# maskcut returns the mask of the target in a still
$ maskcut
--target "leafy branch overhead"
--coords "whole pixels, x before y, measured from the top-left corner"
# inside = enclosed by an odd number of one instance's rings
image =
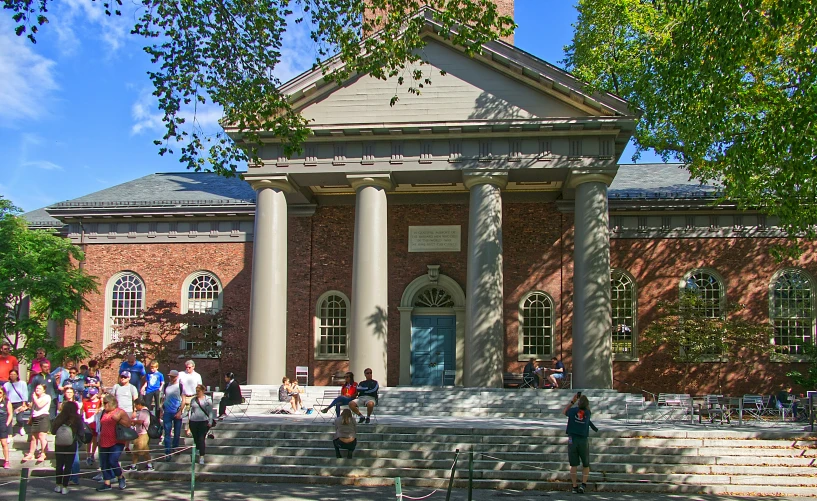
[[[688,164],[693,178],[722,185],[724,196],[745,208],[757,209],[777,217],[790,235],[815,236],[813,225],[817,223],[817,126],[814,119],[817,114],[817,8],[812,0],[702,0],[693,2],[669,0],[579,0],[579,16],[572,43],[566,47],[566,67],[594,88],[616,93],[644,111],[635,136],[639,152],[652,148],[665,159],[678,159]]]
[[[400,84],[409,79],[408,92],[415,93],[432,82],[429,76],[416,68],[422,61],[424,19],[415,15],[425,4],[436,10],[435,18],[442,33],[470,54],[479,52],[483,43],[510,34],[515,26],[511,17],[500,16],[492,0],[270,0],[263,2],[252,0],[143,0],[132,32],[145,38],[148,45],[144,48],[155,67],[149,73],[163,116],[164,136],[156,141],[160,154],[171,153],[178,147],[182,163],[195,170],[212,170],[222,175],[233,176],[240,165],[257,163],[262,137],[273,137],[281,141],[286,155],[297,153],[309,133],[308,122],[295,110],[280,89],[282,83],[276,75],[293,24],[308,24],[316,55],[315,65],[323,69],[326,78],[339,82],[354,74],[368,74],[377,79],[400,78]],[[13,10],[18,35],[26,34],[32,42],[36,41],[37,28],[47,22],[48,0],[4,0],[5,8]],[[206,133],[195,121],[195,108],[213,103],[225,110],[222,122],[231,132]],[[103,4],[107,14],[119,15],[120,0]],[[185,118],[192,109],[194,119]],[[239,137],[240,146],[231,138]]]

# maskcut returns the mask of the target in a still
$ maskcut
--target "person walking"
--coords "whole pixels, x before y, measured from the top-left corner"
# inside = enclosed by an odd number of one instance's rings
[[[336,453],[336,458],[342,458],[340,449],[345,449],[347,452],[347,458],[351,459],[357,443],[356,438],[356,423],[351,411],[348,408],[343,410],[335,420],[335,434],[333,439],[333,443]]]
[[[111,483],[114,478],[118,478],[118,485],[121,490],[126,489],[126,481],[123,474],[119,459],[125,447],[125,442],[117,439],[116,429],[118,424],[124,427],[131,427],[131,420],[129,414],[117,406],[117,400],[115,396],[108,394],[103,397],[103,411],[97,415],[98,419],[97,423],[100,463],[103,476],[103,482],[96,491],[105,491],[113,489]]]
[[[86,461],[87,466],[91,466],[94,464],[94,460],[98,443],[98,435],[96,425],[96,415],[101,409],[102,402],[98,391],[93,391],[91,396],[83,401],[83,417],[85,422],[89,427],[92,433],[92,439],[88,446]]]
[[[14,418],[12,422],[12,427],[9,431],[11,435],[15,434],[14,428],[17,427],[22,435],[23,433],[23,428],[16,420],[18,409],[25,410],[20,408],[24,407],[29,398],[28,386],[25,382],[20,380],[18,370],[11,370],[9,373],[9,381],[3,385],[6,395],[12,406],[13,410]]]
[[[50,421],[56,417],[57,407],[61,393],[61,389],[59,385],[59,379],[50,373],[50,362],[46,360],[40,363],[40,373],[34,376],[29,386],[29,394],[34,394],[34,388],[38,385],[42,385],[46,394],[51,398],[48,411]],[[44,431],[47,433],[49,428]]]
[[[206,396],[204,386],[200,384],[196,387],[196,393],[190,404],[189,421],[190,430],[193,436],[195,445],[198,452],[199,460],[199,464],[203,465],[206,452],[206,437],[210,428],[213,426],[214,420],[213,406],[210,397]]]
[[[119,370],[120,375],[125,372],[128,372],[130,384],[137,388],[141,388],[146,376],[146,371],[142,362],[138,361],[133,353],[128,354],[127,359],[121,362]]]
[[[0,343],[0,387],[9,380],[9,374],[12,370],[16,371],[19,370],[19,363],[17,358],[10,353],[10,345],[7,341]]]
[[[48,442],[47,441],[47,435],[50,430],[50,410],[52,401],[52,397],[46,393],[45,384],[36,384],[29,405],[31,410],[30,431],[30,447],[29,451],[22,459],[23,463],[33,458],[39,444],[41,452],[37,458],[37,462],[41,462],[45,461]]]
[[[149,438],[147,431],[150,424],[151,414],[146,407],[144,399],[140,396],[134,403],[135,410],[132,416],[133,426],[138,435],[132,444],[133,463],[126,471],[138,471],[138,463],[146,463],[146,468],[149,472],[154,470],[151,460],[149,449]]]
[[[150,363],[148,372],[146,376],[145,381],[141,389],[141,393],[144,398],[144,401],[149,412],[154,413],[158,419],[160,412],[161,396],[165,383],[164,375],[158,371],[159,363],[155,360]]]
[[[8,438],[11,433],[14,414],[12,404],[7,395],[4,387],[0,386],[0,446],[2,449],[4,461],[3,468],[8,470],[10,467],[10,460]]]
[[[181,385],[179,381],[179,371],[172,370],[168,372],[169,381],[164,390],[164,398],[162,406],[162,419],[164,430],[165,461],[170,462],[172,459],[171,455],[172,450],[179,447],[180,434],[182,423],[183,395]],[[171,430],[172,432],[172,444],[171,441]]]
[[[68,485],[73,463],[77,454],[78,438],[82,428],[78,404],[73,401],[64,401],[60,412],[56,417],[51,426],[51,431],[55,436],[55,444],[56,460],[55,475],[56,487],[53,491],[64,494],[68,494]]]
[[[188,424],[189,422],[189,410],[192,399],[195,395],[197,386],[203,384],[203,382],[200,374],[195,371],[195,363],[192,359],[185,362],[185,372],[179,375],[179,381],[184,395],[182,415],[188,414]],[[185,434],[188,438],[191,437],[191,432],[188,425],[185,429]]]
[[[564,415],[568,417],[566,432],[568,436],[568,456],[570,467],[570,474],[574,493],[584,493],[587,488],[586,484],[590,473],[589,448],[588,437],[590,428],[597,432],[599,431],[591,421],[591,413],[587,397],[578,392],[565,407],[563,411]],[[580,462],[583,466],[582,475],[582,482],[580,487],[577,482],[577,468]]]
[[[36,348],[36,357],[32,361],[30,367],[30,371],[29,386],[33,383],[34,378],[42,372],[42,363],[48,363],[50,368],[50,361],[46,357],[46,352],[44,348]]]
[[[139,397],[139,393],[136,387],[130,383],[131,379],[131,373],[127,371],[121,371],[119,379],[119,384],[115,385],[110,391],[110,394],[116,397],[119,409],[120,408],[130,415],[133,411],[133,402]]]

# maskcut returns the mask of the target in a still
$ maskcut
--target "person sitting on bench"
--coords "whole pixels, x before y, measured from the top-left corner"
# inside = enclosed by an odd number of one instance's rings
[[[522,387],[527,386],[535,388],[538,388],[538,378],[536,374],[535,362],[535,358],[531,357],[528,362],[525,366],[523,370],[523,382]]]
[[[232,372],[227,372],[224,376],[224,380],[226,384],[223,395],[219,403],[219,411],[218,420],[223,420],[226,413],[226,407],[243,403],[242,399],[240,387],[237,381],[235,381],[235,374]]]
[[[372,379],[372,368],[365,368],[364,373],[366,379],[360,382],[357,387],[358,399],[349,403],[349,407],[351,411],[359,416],[359,423],[370,423],[370,418],[373,412],[374,407],[377,403],[379,385],[377,381]],[[364,417],[359,410],[359,405],[367,407],[367,415]]]

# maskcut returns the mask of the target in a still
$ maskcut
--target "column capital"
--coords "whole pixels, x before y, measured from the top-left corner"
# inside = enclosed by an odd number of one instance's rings
[[[465,187],[470,190],[474,186],[482,184],[490,184],[503,189],[507,186],[508,179],[508,175],[507,171],[465,171],[463,174],[463,182]]]
[[[361,187],[372,186],[382,188],[385,190],[394,190],[395,184],[390,173],[367,173],[365,174],[346,174],[347,181],[351,184],[352,188],[356,190]]]
[[[613,180],[618,170],[600,170],[578,169],[569,170],[565,184],[565,188],[573,189],[581,184],[591,182],[601,182],[609,187]]]
[[[292,181],[288,175],[280,175],[266,176],[252,177],[245,175],[244,178],[250,185],[253,189],[257,191],[268,188],[277,189],[285,193],[290,193],[296,191],[295,183]]]

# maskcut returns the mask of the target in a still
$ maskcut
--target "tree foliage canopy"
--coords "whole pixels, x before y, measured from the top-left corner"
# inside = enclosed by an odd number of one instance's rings
[[[341,81],[353,74],[368,74],[380,79],[395,77],[408,82],[407,91],[416,93],[431,82],[430,75],[422,70],[423,18],[414,15],[424,4],[434,8],[444,37],[453,31],[452,40],[470,54],[480,51],[482,43],[511,33],[515,25],[510,17],[500,16],[492,0],[142,0],[133,33],[146,39],[145,49],[155,67],[149,74],[163,117],[165,133],[157,143],[161,155],[179,149],[181,162],[196,170],[211,170],[231,177],[242,163],[257,163],[261,133],[270,134],[281,140],[287,155],[299,151],[309,131],[307,121],[292,108],[287,98],[280,90],[281,82],[276,74],[291,24],[307,23],[316,52],[315,65],[323,68],[326,78]],[[12,10],[18,35],[26,35],[35,43],[39,27],[46,23],[49,0],[4,0],[5,8]],[[195,120],[195,107],[213,102],[224,110],[223,123],[235,128],[241,142],[240,148],[223,131],[210,136]],[[107,14],[120,15],[121,0],[103,0]],[[189,121],[184,117],[192,108],[194,119]]]
[[[644,111],[636,133],[638,152],[652,148],[666,160],[673,158],[688,163],[692,176],[704,182],[715,181],[723,186],[723,195],[745,208],[756,208],[778,217],[790,236],[805,233],[814,237],[813,225],[817,222],[817,83],[817,4],[812,0],[578,0],[579,17],[571,44],[565,48],[567,68],[597,89],[614,92]]]
[[[58,360],[63,356],[55,353],[56,345],[47,332],[48,320],[60,322],[74,318],[77,312],[88,307],[84,296],[97,290],[96,279],[75,264],[84,259],[82,251],[66,239],[47,231],[29,229],[23,219],[17,215],[20,211],[7,200],[0,198],[0,334],[11,346],[14,353],[26,360],[33,359],[36,348],[43,347]],[[74,358],[85,353],[83,345],[66,347],[66,354]]]

